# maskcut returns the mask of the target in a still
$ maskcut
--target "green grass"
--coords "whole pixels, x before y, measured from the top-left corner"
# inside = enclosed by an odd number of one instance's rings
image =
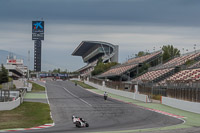
[[[25,97],[23,98],[28,99],[46,99],[46,94],[44,93],[26,93]]]
[[[20,106],[12,110],[8,111],[0,111],[0,129],[20,128],[28,128],[42,125],[44,124],[51,123],[53,122],[50,116],[50,109],[48,104],[41,103],[27,102],[23,102]]]
[[[82,87],[88,89],[97,89],[84,83],[80,81],[72,80],[72,82],[76,83]]]
[[[32,83],[32,92],[36,92],[45,91],[45,87],[39,85],[33,82],[28,81],[31,83]]]

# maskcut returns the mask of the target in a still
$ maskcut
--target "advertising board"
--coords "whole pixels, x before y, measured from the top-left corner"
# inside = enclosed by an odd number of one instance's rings
[[[44,21],[32,21],[32,33],[44,33]]]
[[[44,34],[42,33],[32,33],[32,40],[44,40]]]

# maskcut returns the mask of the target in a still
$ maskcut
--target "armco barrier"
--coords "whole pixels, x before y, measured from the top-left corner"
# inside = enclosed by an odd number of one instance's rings
[[[107,87],[96,84],[93,83],[85,80],[84,82],[89,85],[94,87],[100,90],[108,92],[114,94],[121,96],[128,97],[126,98],[131,98],[139,101],[146,102],[150,102],[150,101],[147,95],[139,94],[138,94],[131,92],[123,91],[114,89],[108,88]]]
[[[187,111],[200,114],[200,103],[187,101],[176,99],[167,97],[163,97],[162,95],[162,104],[176,108]]]
[[[3,110],[11,110],[19,106],[20,104],[20,98],[19,96],[16,100],[7,102],[0,102],[0,108],[1,112]]]

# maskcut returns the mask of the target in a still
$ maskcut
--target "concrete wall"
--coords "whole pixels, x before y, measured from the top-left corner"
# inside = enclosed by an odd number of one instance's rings
[[[20,98],[17,98],[16,100],[8,102],[0,102],[0,108],[1,112],[3,110],[11,110],[19,106],[20,104]]]
[[[110,88],[96,84],[93,83],[88,81],[84,81],[85,83],[98,89],[104,91],[114,94],[121,96],[128,97],[126,98],[131,98],[139,101],[146,102],[150,102],[150,100],[149,100],[147,95],[140,94],[126,91],[118,90]]]
[[[181,100],[167,97],[163,97],[162,95],[162,104],[170,106],[176,108],[187,111],[195,113],[199,113],[200,115],[200,103],[193,102]]]
[[[151,102],[151,101],[148,97],[147,95],[135,93],[135,100],[146,102]]]

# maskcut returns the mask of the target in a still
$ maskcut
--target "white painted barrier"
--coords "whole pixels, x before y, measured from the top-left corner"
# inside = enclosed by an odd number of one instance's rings
[[[162,104],[176,108],[187,111],[200,114],[200,103],[193,102],[181,100],[173,98],[165,97],[162,96]]]
[[[17,100],[6,102],[0,102],[0,108],[1,112],[3,110],[11,110],[19,106],[20,104],[20,98],[15,99]]]
[[[148,97],[147,95],[135,93],[135,100],[146,102],[151,102],[151,101]]]
[[[140,94],[136,93],[138,94],[131,92],[123,91],[110,88],[107,88],[107,87],[96,84],[93,83],[88,81],[85,81],[83,82],[98,89],[104,91],[114,94],[125,97],[133,99],[144,102],[150,102],[150,101],[147,95]]]
[[[80,79],[76,78],[72,78],[70,80],[82,81]]]

